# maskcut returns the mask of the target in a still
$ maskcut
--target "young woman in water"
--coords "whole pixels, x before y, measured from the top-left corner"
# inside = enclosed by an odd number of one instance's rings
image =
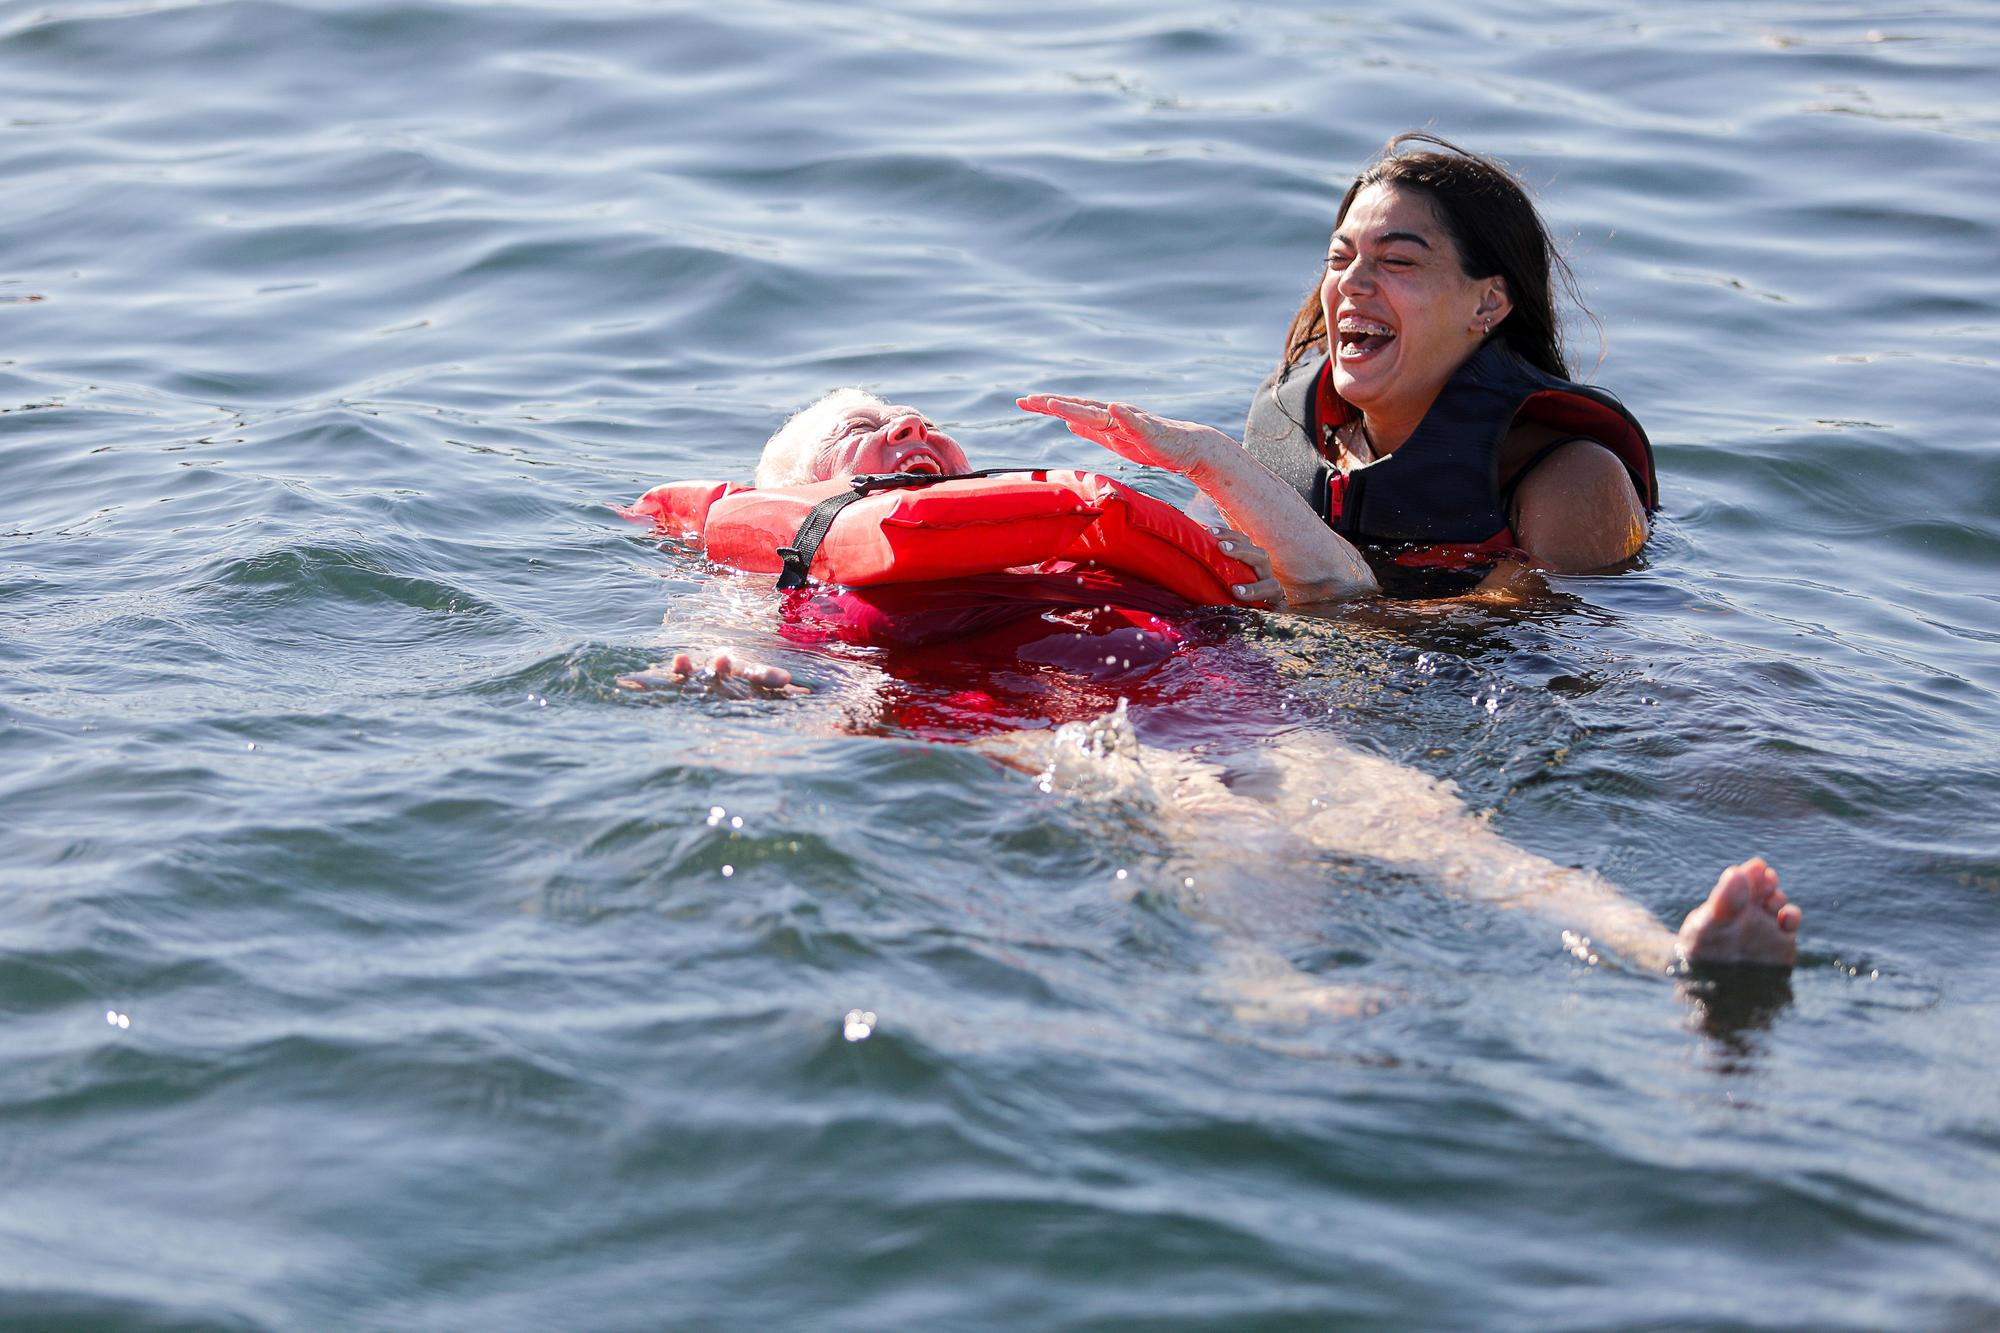
[[[1487,569],[1481,590],[1502,590],[1527,566],[1574,573],[1617,565],[1641,549],[1655,496],[1650,447],[1640,426],[1609,394],[1568,381],[1554,301],[1555,276],[1568,274],[1523,187],[1504,167],[1427,134],[1399,134],[1349,188],[1338,209],[1321,282],[1293,319],[1280,368],[1257,393],[1242,446],[1219,430],[1151,415],[1130,406],[1040,393],[1018,401],[1127,458],[1187,475],[1264,552],[1277,588],[1294,605],[1358,596],[1379,590],[1377,574],[1355,543],[1393,564]]]

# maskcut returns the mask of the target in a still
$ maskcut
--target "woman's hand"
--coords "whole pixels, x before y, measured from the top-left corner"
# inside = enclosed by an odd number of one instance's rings
[[[1233,527],[1227,539],[1241,546],[1231,553],[1251,566],[1259,579],[1231,591],[1248,603],[1308,605],[1370,594],[1380,590],[1361,553],[1331,529],[1299,493],[1255,459],[1227,434],[1198,424],[1157,417],[1128,405],[1037,393],[1016,400],[1022,410],[1055,416],[1077,434],[1136,462],[1175,471],[1191,479]]]
[[[1266,550],[1235,529],[1220,525],[1211,525],[1209,530],[1218,538],[1219,549],[1252,569],[1256,577],[1254,582],[1231,585],[1231,591],[1241,603],[1268,607],[1282,607],[1286,600],[1284,590],[1273,574],[1271,557]]]
[[[1136,463],[1165,469],[1196,479],[1217,456],[1219,450],[1241,452],[1237,442],[1219,430],[1199,424],[1159,417],[1126,404],[1047,394],[1032,394],[1016,400],[1021,410],[1053,416],[1065,423],[1072,432]]]

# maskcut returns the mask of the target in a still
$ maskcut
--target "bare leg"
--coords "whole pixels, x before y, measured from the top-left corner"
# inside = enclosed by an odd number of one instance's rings
[[[1464,809],[1449,784],[1307,732],[1281,741],[1273,753],[1288,773],[1287,821],[1316,844],[1422,869],[1448,887],[1510,907],[1530,909],[1565,927],[1565,943],[1581,956],[1592,956],[1592,943],[1648,970],[1668,970],[1679,961],[1792,965],[1802,912],[1777,889],[1777,874],[1759,858],[1725,870],[1706,901],[1690,915],[1677,937],[1651,913],[1597,874],[1562,867],[1513,845]]]

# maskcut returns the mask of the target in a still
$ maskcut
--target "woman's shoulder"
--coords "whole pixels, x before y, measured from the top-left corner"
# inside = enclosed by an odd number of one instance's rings
[[[1530,422],[1511,431],[1502,449],[1502,488],[1511,527],[1520,545],[1543,567],[1560,572],[1578,572],[1609,567],[1632,557],[1644,542],[1648,528],[1646,510],[1627,467],[1608,446],[1590,437]]]

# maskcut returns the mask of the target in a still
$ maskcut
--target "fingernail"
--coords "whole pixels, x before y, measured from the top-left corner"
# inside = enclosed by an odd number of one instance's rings
[[[1247,595],[1247,585],[1233,585],[1233,594],[1240,597]]]
[[[1230,552],[1234,550],[1234,543],[1225,540],[1219,543],[1219,549],[1224,552]]]

